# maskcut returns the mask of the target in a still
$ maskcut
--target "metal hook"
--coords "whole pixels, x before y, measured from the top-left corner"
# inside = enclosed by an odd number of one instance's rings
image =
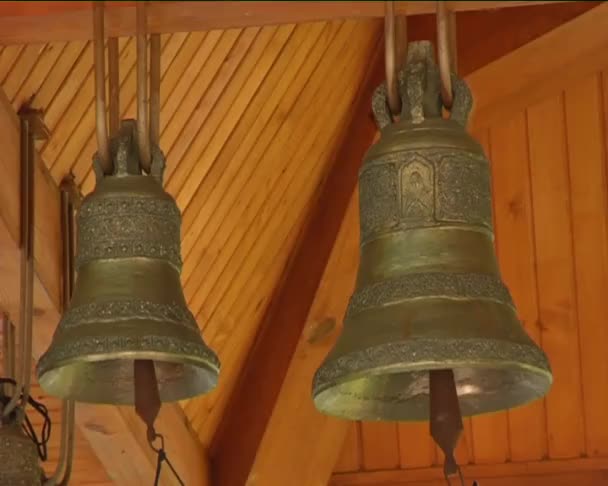
[[[403,15],[396,18],[395,11],[394,1],[388,0],[385,3],[385,60],[387,95],[387,99],[390,110],[393,115],[397,115],[401,113],[402,103],[399,90],[398,74],[403,62],[404,54],[407,50],[407,17]]]
[[[448,109],[452,107],[454,95],[451,77],[451,73],[456,71],[457,62],[456,59],[455,16],[453,12],[449,10],[446,2],[439,0],[437,3],[437,45],[440,77],[441,81],[441,92],[443,104]]]
[[[460,466],[457,466],[457,471],[461,486],[465,486],[464,478],[461,470]],[[446,480],[446,482],[448,486],[452,486],[452,484],[450,478],[448,474],[444,468],[444,476]],[[476,484],[475,482],[474,485]]]

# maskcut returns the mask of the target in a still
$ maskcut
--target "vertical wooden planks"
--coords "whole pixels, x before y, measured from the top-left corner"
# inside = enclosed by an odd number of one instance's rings
[[[373,470],[396,469],[400,467],[400,459],[397,426],[395,422],[361,422],[362,455],[363,469],[368,470]]]
[[[537,305],[534,243],[528,157],[528,145],[525,113],[521,112],[504,122],[492,127],[490,134],[492,177],[497,254],[503,280],[510,290],[520,318],[527,332],[537,344],[541,344]],[[547,454],[545,422],[544,401],[540,400],[529,405],[508,411],[509,423],[510,459],[514,461],[539,460]]]
[[[472,433],[474,462],[479,464],[488,463],[501,463],[507,460],[509,456],[508,433],[508,421],[506,412],[500,412],[473,417],[471,420],[472,424]],[[490,136],[488,128],[472,134],[475,139],[481,144],[484,149],[485,154],[489,157],[491,152],[490,143]]]
[[[581,394],[580,363],[574,273],[572,257],[572,234],[570,190],[567,155],[567,147],[562,96],[550,98],[527,109],[530,158],[530,172],[535,235],[539,304],[539,320],[542,331],[541,339],[552,365],[554,377],[554,384],[546,399],[547,409],[548,450],[552,459],[578,456],[585,451],[584,437],[583,410]]]
[[[352,472],[359,471],[361,466],[361,441],[360,422],[351,422],[348,427],[348,431],[339,457],[334,469],[335,472]]]
[[[430,431],[429,422],[418,422],[414,423],[406,423],[398,425],[400,461],[401,467],[406,469],[411,468],[431,467],[437,461],[436,452],[436,448],[433,440],[430,435]]]
[[[568,88],[565,93],[565,110],[567,131],[574,258],[579,333],[582,352],[580,357],[583,389],[583,401],[585,417],[586,451],[588,455],[604,455],[608,453],[608,427],[604,426],[608,404],[608,359],[606,355],[608,303],[606,291],[608,287],[608,251],[607,216],[605,154],[602,112],[601,78],[594,75]]]

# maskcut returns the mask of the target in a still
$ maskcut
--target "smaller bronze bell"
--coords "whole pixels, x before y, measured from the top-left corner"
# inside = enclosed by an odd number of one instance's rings
[[[464,130],[473,99],[464,81],[453,75],[454,101],[449,120],[442,116],[439,73],[433,59],[432,45],[428,42],[410,43],[408,62],[399,82],[403,107],[399,122],[392,121],[383,85],[373,99],[374,114],[381,130],[381,138],[367,153],[359,175],[361,238],[361,256],[355,292],[349,303],[343,332],[335,346],[314,377],[313,394],[316,407],[326,414],[354,420],[427,420],[429,416],[429,375],[431,370],[453,370],[462,415],[468,416],[515,407],[543,396],[552,384],[552,374],[544,352],[530,339],[521,325],[509,292],[501,279],[493,245],[491,191],[489,164],[480,145]]]
[[[20,425],[13,421],[7,424],[0,425],[0,486],[40,486],[44,480],[43,472],[39,464],[38,452],[35,445],[32,441],[23,431]]]
[[[142,174],[137,150],[135,124],[132,120],[124,121],[119,134],[112,142],[113,174],[104,175],[97,158],[94,162],[97,178],[96,189],[84,199],[78,217],[77,277],[70,306],[59,324],[50,347],[38,363],[39,383],[51,395],[76,401],[115,404],[135,404],[134,364],[137,360],[153,362],[161,402],[176,401],[207,392],[216,386],[219,370],[219,362],[215,354],[203,341],[195,319],[187,307],[180,281],[181,262],[180,249],[181,214],[173,198],[162,189],[162,174],[166,163],[159,147],[152,147],[151,175]]]

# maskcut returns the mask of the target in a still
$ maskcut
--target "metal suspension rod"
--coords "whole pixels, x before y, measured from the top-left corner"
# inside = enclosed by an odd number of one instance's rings
[[[4,311],[1,316],[2,320],[3,356],[3,367],[5,376],[11,378],[15,376],[15,344],[14,327],[9,315]],[[2,386],[2,393],[6,396],[10,396],[13,391],[13,386],[7,383]]]
[[[94,1],[93,6],[94,58],[95,82],[96,120],[96,131],[99,154],[101,165],[105,173],[109,173],[112,168],[110,155],[107,129],[106,112],[105,73],[104,25],[104,1]]]
[[[160,133],[160,93],[161,71],[161,49],[160,34],[151,34],[150,39],[150,145],[159,145]]]
[[[23,410],[28,401],[30,388],[32,357],[32,328],[33,306],[34,241],[33,237],[34,219],[34,159],[35,155],[34,138],[34,128],[27,114],[22,114],[20,118],[21,138],[21,165],[22,169],[21,206],[21,266],[19,343],[21,348],[20,356],[21,368],[16,380],[17,384],[11,400],[4,409],[3,415],[8,416],[17,406],[21,397],[22,408],[18,418],[20,424],[23,419]]]
[[[398,72],[401,68],[407,49],[407,16],[395,16],[395,12],[394,1],[388,0],[385,3],[385,62],[387,93],[387,97],[390,110],[393,115],[400,115],[402,102],[399,90]]]
[[[109,134],[110,138],[116,135],[118,131],[120,122],[119,93],[120,89],[119,76],[119,56],[118,39],[114,37],[108,39],[108,59],[109,81]]]
[[[137,67],[136,75],[137,87],[137,138],[141,165],[144,170],[149,173],[151,164],[150,153],[150,139],[149,134],[148,111],[149,107],[148,90],[147,70],[146,7],[145,2],[137,2],[136,7],[136,21]]]
[[[455,18],[454,12],[450,11],[445,1],[437,1],[437,46],[440,76],[441,80],[441,93],[444,106],[449,109],[453,103],[453,89],[451,79],[451,72],[457,73],[457,60]]]
[[[61,215],[63,242],[63,296],[62,301],[63,313],[68,308],[72,293],[75,277],[75,211],[79,196],[73,176],[69,176],[61,183]],[[62,406],[62,427],[59,460],[53,476],[45,482],[44,486],[67,486],[71,475],[74,442],[75,412],[75,402],[71,400],[64,400]]]

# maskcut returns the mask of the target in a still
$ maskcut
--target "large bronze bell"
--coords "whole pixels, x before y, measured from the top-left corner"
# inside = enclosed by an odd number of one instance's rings
[[[0,485],[13,486],[40,486],[43,482],[43,472],[39,464],[38,452],[36,446],[29,437],[25,434],[20,425],[14,421],[7,424],[0,424]]]
[[[449,118],[442,116],[440,81],[430,42],[411,43],[406,66],[399,79],[403,109],[399,121],[392,123],[384,85],[376,91],[373,101],[374,114],[381,130],[381,139],[369,149],[359,174],[361,253],[356,289],[346,312],[343,334],[314,377],[313,394],[316,407],[324,413],[353,420],[429,420],[429,370],[451,369],[453,373],[462,415],[468,416],[514,407],[544,396],[553,381],[547,357],[528,336],[518,319],[510,293],[501,280],[493,245],[491,190],[489,164],[480,145],[467,134],[465,126],[472,103],[471,93],[464,81],[453,75],[454,101]]]
[[[94,160],[97,182],[95,190],[82,201],[78,222],[77,278],[70,306],[58,326],[49,349],[41,358],[38,365],[39,381],[43,389],[51,395],[86,402],[124,404],[134,404],[134,360],[153,361],[161,401],[174,401],[205,393],[216,386],[219,370],[219,362],[214,352],[205,345],[194,317],[187,307],[180,281],[181,262],[180,249],[180,212],[173,198],[163,190],[162,179],[165,163],[163,155],[158,147],[152,147],[151,175],[142,174],[137,148],[134,121],[124,121],[118,136],[112,142],[113,174],[103,174],[98,158]]]

